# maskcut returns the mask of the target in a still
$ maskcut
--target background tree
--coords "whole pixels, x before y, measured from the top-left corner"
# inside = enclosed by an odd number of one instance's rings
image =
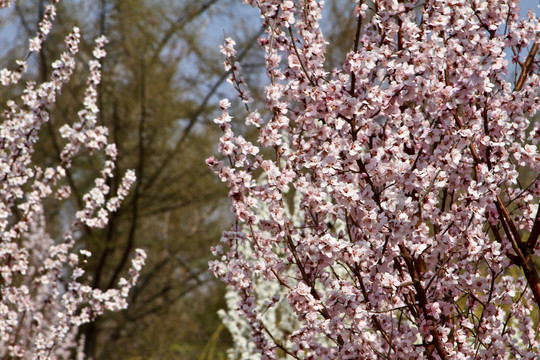
[[[108,1],[64,1],[59,4],[57,25],[49,36],[49,42],[38,62],[40,71],[34,74],[37,79],[47,78],[50,64],[61,50],[60,34],[76,23],[84,34],[81,45],[83,56],[90,56],[92,36],[106,34],[109,39],[107,58],[101,60],[103,78],[98,95],[99,123],[107,127],[119,151],[115,169],[120,174],[126,169],[135,169],[138,179],[124,205],[103,230],[85,229],[82,240],[95,253],[86,266],[90,269],[88,281],[102,290],[110,288],[125,269],[129,254],[135,246],[145,248],[149,256],[139,285],[129,299],[130,308],[119,314],[105,316],[82,330],[86,340],[85,352],[94,358],[109,359],[143,356],[163,359],[168,357],[198,358],[219,324],[216,310],[223,306],[222,289],[208,273],[209,248],[219,237],[219,230],[231,221],[223,187],[215,179],[204,163],[204,159],[213,152],[219,135],[211,123],[217,97],[227,79],[216,44],[222,41],[228,22],[234,21],[236,35],[245,37],[244,54],[248,70],[264,64],[248,51],[257,42],[249,22],[243,23],[242,12],[236,14],[234,1],[167,1],[151,0]],[[78,107],[77,100],[84,90],[84,81],[73,79],[64,90],[65,95],[52,113],[48,136],[40,140],[37,152],[44,162],[54,162],[62,151],[55,131],[68,121],[68,115]],[[49,226],[50,232],[61,232],[64,216],[79,204],[93,176],[100,171],[99,162],[81,159],[66,173],[73,190],[69,205],[48,204],[48,210],[59,215]],[[17,1],[15,5],[22,39],[35,30],[37,17],[48,1],[32,2]],[[113,191],[120,185],[115,179],[106,183]]]

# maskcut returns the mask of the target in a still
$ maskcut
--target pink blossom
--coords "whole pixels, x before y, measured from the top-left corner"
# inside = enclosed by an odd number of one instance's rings
[[[118,311],[125,308],[128,294],[138,277],[145,259],[145,253],[137,249],[129,274],[129,280],[120,281],[118,287],[103,292],[79,282],[85,272],[85,265],[91,254],[75,243],[76,232],[82,223],[92,228],[106,225],[111,211],[115,211],[135,179],[133,171],[127,173],[115,197],[109,198],[107,181],[113,174],[117,152],[116,147],[108,143],[107,129],[96,125],[97,104],[97,88],[101,78],[99,61],[89,60],[90,73],[82,109],[77,122],[63,126],[59,133],[66,141],[57,165],[44,168],[32,158],[41,128],[49,119],[47,109],[55,104],[64,84],[69,80],[75,70],[80,36],[79,29],[75,28],[65,39],[67,49],[52,65],[51,79],[39,84],[28,82],[19,101],[8,100],[0,128],[0,232],[0,357],[28,359],[65,358],[81,348],[76,339],[79,326],[92,321],[106,310]],[[71,189],[63,184],[74,157],[87,152],[101,152],[105,158],[101,175],[95,181],[95,186],[83,196],[84,207],[77,210],[75,222],[67,225],[64,235],[54,239],[47,233],[48,223],[44,203],[51,195],[61,200],[69,197]],[[30,41],[29,52],[39,52],[54,20],[56,0],[46,7],[36,36]],[[16,70],[0,70],[0,81],[4,87],[18,82],[27,68],[26,61],[18,61]],[[96,59],[105,56],[105,38],[98,38],[94,52]],[[0,1],[0,7],[8,6],[11,1]]]
[[[322,2],[310,1],[259,0],[246,2],[260,11],[267,34],[259,41],[265,54],[269,85],[265,87],[265,112],[247,108],[246,125],[259,134],[253,145],[233,131],[224,105],[216,121],[224,132],[218,148],[223,158],[211,158],[206,161],[231,190],[232,208],[244,235],[227,235],[211,267],[216,275],[235,287],[241,316],[233,322],[235,308],[230,308],[227,325],[242,325],[247,336],[236,332],[237,345],[243,338],[255,358],[277,358],[283,351],[293,358],[334,359],[382,358],[395,359],[485,359],[536,358],[540,347],[537,312],[540,305],[540,279],[534,257],[539,252],[540,220],[538,212],[540,157],[537,152],[540,132],[530,119],[540,110],[538,51],[539,22],[532,13],[521,19],[517,1],[441,1],[407,2],[391,0],[354,1],[359,31],[351,36],[351,47],[338,69],[329,69],[324,55],[328,44],[321,31]],[[249,98],[230,38],[222,48],[232,83],[243,101]],[[290,328],[266,314],[275,295],[288,301],[279,305],[279,314],[290,319]],[[515,81],[507,75],[515,72]]]

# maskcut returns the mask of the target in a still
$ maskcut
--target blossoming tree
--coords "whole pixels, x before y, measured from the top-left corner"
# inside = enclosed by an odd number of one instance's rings
[[[224,132],[218,147],[223,159],[211,158],[206,161],[229,187],[236,223],[213,251],[219,257],[210,268],[236,291],[235,309],[249,330],[247,340],[263,360],[284,357],[299,359],[476,359],[536,358],[540,350],[539,334],[540,278],[536,261],[540,248],[540,157],[537,146],[540,139],[540,126],[530,120],[540,109],[540,82],[538,52],[540,25],[533,12],[520,19],[519,1],[449,0],[402,1],[392,0],[354,1],[357,30],[351,37],[351,47],[340,69],[325,68],[325,50],[328,45],[321,30],[322,3],[314,0],[243,0],[259,9],[267,34],[259,40],[266,54],[268,82],[265,109],[255,109],[235,58],[234,40],[228,39],[222,49],[231,80],[247,110],[246,124],[259,132],[255,144],[232,130],[228,99],[221,102],[222,114],[215,120]],[[265,315],[278,305],[295,316],[295,326],[289,334],[277,329],[275,318]],[[280,289],[267,299],[261,287],[267,282]]]
[[[0,128],[0,359],[45,359],[72,358],[77,346],[77,330],[81,325],[91,321],[106,310],[116,311],[125,308],[128,292],[137,279],[145,258],[144,251],[137,250],[127,279],[120,279],[117,287],[104,292],[86,285],[82,279],[85,262],[91,254],[76,243],[78,232],[85,227],[104,227],[111,212],[115,211],[135,180],[133,171],[127,172],[117,193],[110,195],[106,180],[112,177],[117,153],[116,147],[108,142],[106,128],[97,125],[96,93],[100,78],[100,60],[104,55],[105,37],[98,38],[93,53],[95,59],[89,61],[89,74],[85,96],[77,121],[62,127],[59,132],[64,142],[59,162],[51,166],[42,166],[33,159],[35,145],[40,136],[41,128],[49,119],[48,111],[54,104],[64,85],[75,71],[80,33],[75,27],[65,40],[66,50],[53,65],[49,80],[40,84],[28,81],[19,99],[8,101],[4,109]],[[64,200],[70,197],[70,189],[66,181],[66,172],[71,166],[73,159],[85,153],[104,157],[104,167],[94,186],[84,197],[84,208],[74,212],[73,222],[67,216],[63,236],[57,240],[47,233],[46,203]],[[36,36],[31,40],[26,58],[17,62],[16,70],[4,69],[0,71],[0,82],[3,87],[17,84],[24,78],[32,55],[39,52],[52,25],[57,1],[52,1],[45,11]],[[8,7],[12,1],[0,1],[0,7]]]

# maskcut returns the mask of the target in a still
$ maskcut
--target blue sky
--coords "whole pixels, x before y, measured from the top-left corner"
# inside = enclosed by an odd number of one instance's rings
[[[532,9],[538,15],[536,16],[540,16],[540,10],[538,6],[540,2],[539,0],[523,0],[521,1],[522,11],[526,12],[527,9]]]

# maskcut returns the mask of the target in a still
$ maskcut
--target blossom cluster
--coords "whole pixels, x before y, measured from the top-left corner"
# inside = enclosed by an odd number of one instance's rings
[[[273,341],[279,341],[282,346],[292,346],[288,336],[295,330],[299,323],[286,298],[281,296],[281,287],[279,282],[265,279],[257,276],[253,281],[252,304],[257,312],[261,314],[261,319],[266,325],[271,327]],[[228,350],[229,359],[250,360],[258,360],[262,357],[258,353],[250,334],[250,324],[237,307],[238,302],[242,300],[242,295],[237,292],[230,286],[225,296],[228,309],[219,311],[219,315],[233,338],[234,347]],[[300,197],[298,192],[294,198],[293,207],[286,206],[285,211],[295,224],[301,225],[302,219],[294,211],[299,204]],[[257,261],[253,247],[245,242],[238,245],[245,260],[252,261]],[[269,212],[262,203],[255,211],[257,216],[262,217],[269,216]],[[212,248],[213,255],[222,256],[224,250],[222,244]],[[293,269],[287,269],[286,276],[294,276]],[[233,237],[235,233],[230,233]]]
[[[244,0],[260,10],[266,33],[259,41],[266,54],[267,80],[265,110],[248,108],[245,124],[259,132],[255,143],[234,131],[226,99],[220,104],[222,113],[216,121],[223,131],[219,146],[222,159],[210,158],[206,162],[227,185],[237,223],[222,236],[222,244],[213,250],[217,258],[209,267],[235,291],[228,319],[229,328],[249,329],[248,335],[238,330],[233,335],[243,349],[255,349],[261,359],[291,358],[300,359],[534,359],[540,351],[540,276],[535,261],[540,251],[540,163],[538,126],[530,120],[540,111],[539,22],[532,11],[521,19],[518,0],[354,1],[357,30],[351,37],[351,48],[339,69],[328,69],[324,57],[328,44],[320,27],[323,3],[313,0]],[[282,332],[267,312],[280,308],[272,314],[294,313],[294,330]],[[234,70],[230,76],[243,102],[251,103],[238,74]],[[234,40],[228,39],[223,49],[229,70],[235,62]],[[280,290],[261,291],[268,283]],[[298,198],[292,211],[287,210],[292,198]],[[235,313],[243,320],[230,321]]]
[[[125,308],[129,290],[136,282],[146,256],[142,250],[137,250],[127,279],[120,279],[117,288],[104,291],[87,286],[83,278],[85,265],[91,254],[76,241],[82,228],[104,227],[111,211],[116,211],[136,177],[132,171],[127,172],[117,193],[110,196],[107,180],[113,176],[117,154],[116,146],[108,143],[106,128],[97,125],[97,89],[101,78],[99,58],[104,56],[105,37],[97,38],[93,54],[95,58],[89,62],[89,76],[82,110],[78,113],[78,121],[61,127],[60,134],[65,141],[58,163],[52,166],[42,166],[34,160],[35,145],[39,138],[41,129],[49,120],[49,113],[63,87],[73,75],[76,65],[75,57],[79,50],[80,34],[76,27],[65,39],[67,49],[53,64],[49,80],[39,84],[28,81],[19,100],[8,100],[0,127],[0,357],[14,359],[48,359],[71,358],[77,347],[77,333],[80,326],[91,321],[107,310],[117,311]],[[77,211],[72,224],[66,224],[61,238],[54,238],[47,232],[48,216],[44,201],[64,200],[70,197],[71,191],[65,179],[75,157],[87,152],[103,154],[105,158],[101,176],[95,180],[95,186],[83,196],[84,208]],[[54,19],[56,0],[46,8],[37,35],[30,41],[28,55],[25,60],[19,60],[17,70],[0,69],[0,83],[4,86],[20,82],[27,70],[27,61],[32,53],[39,52]],[[7,7],[9,1],[0,4]]]

